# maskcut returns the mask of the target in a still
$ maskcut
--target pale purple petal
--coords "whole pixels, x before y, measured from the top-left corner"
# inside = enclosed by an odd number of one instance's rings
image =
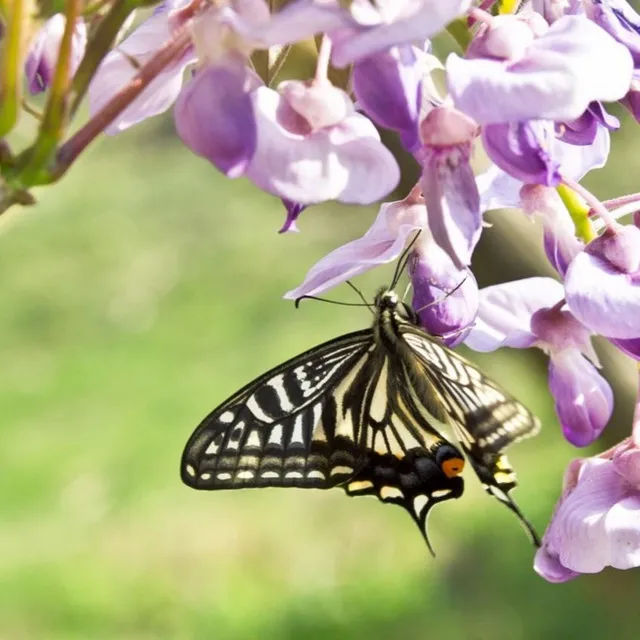
[[[640,278],[637,273],[626,273],[598,255],[593,255],[588,248],[595,243],[601,245],[602,237],[595,240],[573,260],[568,269],[565,280],[565,288],[567,303],[576,317],[593,331],[611,338],[633,339],[640,337]],[[640,232],[637,228],[628,226],[625,230]]]
[[[524,182],[549,186],[557,186],[561,183],[560,164],[554,153],[556,141],[553,123],[541,120],[487,125],[482,129],[482,137],[485,150],[494,163],[515,178]]]
[[[610,386],[593,365],[576,349],[571,348],[558,353],[552,353],[549,365],[549,386],[555,401],[556,410],[566,439],[577,447],[587,446],[597,439],[610,419],[613,409],[613,394]]]
[[[594,140],[589,146],[577,146],[566,143],[560,140],[556,140],[553,149],[553,156],[561,168],[562,175],[579,181],[591,170],[604,167],[608,158],[610,147],[610,134],[606,127],[598,126]]]
[[[105,134],[114,135],[148,118],[165,112],[176,100],[180,92],[185,68],[194,61],[193,52],[188,52],[179,63],[172,65],[156,76],[134,101],[105,129]],[[106,55],[90,85],[88,94],[90,115],[95,115],[129,82],[134,78],[138,71],[125,56],[115,50]]]
[[[376,54],[355,63],[352,72],[352,80],[353,90],[359,105],[369,117],[382,127],[398,131],[403,144],[408,151],[413,152],[419,145],[418,124],[421,102],[421,66],[411,46],[393,48],[386,52]]]
[[[615,450],[612,458],[612,462],[615,469],[629,484],[640,496],[640,449],[636,448],[631,442],[627,446],[619,445]]]
[[[534,277],[484,288],[480,292],[480,306],[477,320],[465,342],[467,346],[477,351],[492,351],[500,347],[526,348],[531,346],[538,340],[531,330],[531,318],[533,313],[544,307],[551,307],[560,301],[563,296],[562,284],[550,278]]]
[[[627,93],[631,81],[632,61],[628,51],[598,26],[582,17],[565,16],[554,23],[546,34],[533,42],[523,58],[510,63],[483,59],[464,60],[455,54],[449,56],[446,63],[449,90],[456,106],[482,124],[542,119],[564,121],[579,118],[593,100],[616,101]]]
[[[414,291],[412,305],[419,317],[422,325],[431,335],[441,336],[447,346],[454,346],[462,342],[467,335],[478,311],[479,297],[477,282],[470,270],[457,268],[447,254],[431,240],[419,243],[419,249],[415,250],[408,264],[408,268]]]
[[[592,19],[628,49],[632,55],[636,67],[640,65],[640,16],[630,5],[626,0],[598,0],[591,3],[589,14]]]
[[[180,94],[175,107],[174,115],[177,132],[185,144],[195,153],[206,158],[227,177],[234,178],[241,176],[251,161],[256,148],[257,132],[250,91],[253,85],[252,78],[242,62],[236,63],[230,60],[225,65],[211,65],[200,69]]]
[[[309,272],[300,286],[286,293],[284,297],[288,299],[296,299],[304,295],[316,295],[337,285],[378,265],[392,262],[402,253],[407,241],[415,231],[423,228],[426,223],[426,212],[423,204],[416,204],[408,206],[402,202],[382,204],[379,214],[371,227],[363,237],[340,247],[321,259]]]
[[[549,551],[544,541],[542,545],[537,551],[534,560],[534,569],[538,574],[549,582],[554,583],[562,583],[577,577],[579,573],[566,568],[561,563],[557,555]]]
[[[339,68],[394,46],[408,44],[418,41],[423,41],[441,32],[444,27],[467,10],[471,4],[471,0],[449,0],[445,3],[441,0],[383,0],[377,3],[381,8],[380,14],[381,22],[374,26],[360,28],[356,34],[336,40],[332,54],[332,62]],[[370,0],[356,0],[364,4]]]
[[[480,194],[481,210],[487,211],[504,208],[519,208],[521,203],[520,190],[523,185],[522,181],[516,179],[496,165],[491,165],[491,167],[483,173],[476,176],[477,187]]]
[[[562,566],[579,573],[596,573],[608,566],[620,569],[627,569],[640,565],[640,497],[629,494],[629,487],[609,460],[595,458],[586,460],[581,468],[579,480],[575,488],[560,503],[545,537],[547,544],[556,554]]]
[[[277,92],[261,86],[252,94],[258,127],[258,147],[245,175],[264,190],[284,198],[304,204],[336,199],[349,203],[367,204],[382,198],[397,185],[400,175],[399,167],[393,156],[381,142],[374,126],[364,115],[353,113],[337,125],[306,134],[286,128],[279,118],[283,99]]]

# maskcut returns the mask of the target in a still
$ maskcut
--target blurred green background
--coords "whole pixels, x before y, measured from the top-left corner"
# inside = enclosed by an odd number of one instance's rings
[[[430,557],[414,524],[402,510],[367,499],[349,499],[341,491],[263,490],[211,493],[190,491],[179,481],[178,464],[185,441],[205,414],[253,376],[312,345],[370,322],[369,312],[308,301],[298,310],[280,297],[326,252],[357,236],[371,223],[376,210],[324,205],[303,213],[300,234],[277,235],[283,216],[280,204],[244,181],[228,181],[177,143],[169,120],[156,120],[114,139],[99,141],[59,185],[39,192],[37,207],[4,215],[0,238],[0,409],[2,418],[0,456],[0,639],[325,639],[444,638],[454,640],[615,637],[619,640],[638,639],[640,590],[637,573],[609,571],[562,585],[548,585],[532,571],[533,550],[513,515],[483,493],[470,473],[464,498],[435,509],[430,522],[437,559]],[[483,368],[532,408],[545,423],[541,436],[515,447],[510,455],[522,482],[515,498],[542,533],[549,519],[567,461],[582,453],[563,442],[546,387],[546,363],[540,353],[503,352],[480,357]],[[537,250],[541,231],[511,211],[491,217],[496,226],[486,231],[474,265],[482,284],[549,271]],[[636,190],[639,159],[634,125],[626,121],[623,134],[615,134],[612,164],[586,182],[602,198]],[[633,380],[631,367],[602,351],[616,388],[619,410],[598,450],[629,432]],[[356,281],[369,296],[390,277],[383,268]],[[352,301],[353,294],[344,286],[331,296]]]

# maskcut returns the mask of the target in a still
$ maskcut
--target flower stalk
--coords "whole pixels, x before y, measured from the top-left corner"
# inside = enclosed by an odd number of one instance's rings
[[[576,236],[587,244],[596,237],[596,233],[590,218],[590,213],[591,209],[585,204],[575,191],[563,184],[558,186],[556,189],[568,211],[575,228]]]
[[[0,64],[0,136],[4,136],[12,130],[17,122],[21,96],[21,77],[25,26],[26,22],[27,4],[25,0],[15,0],[10,3],[3,3],[3,9],[6,19],[6,31],[3,38],[2,57]]]

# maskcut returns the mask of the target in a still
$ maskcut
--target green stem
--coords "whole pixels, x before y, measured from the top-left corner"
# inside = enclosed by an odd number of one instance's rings
[[[26,21],[26,0],[15,0],[11,3],[3,3],[3,8],[7,21],[7,30],[3,37],[2,58],[0,62],[0,137],[4,136],[13,129],[17,121],[21,96],[21,78],[23,57],[22,52],[24,36],[23,32]]]
[[[103,59],[112,46],[120,30],[128,17],[138,3],[131,0],[116,0],[98,27],[80,64],[74,76],[70,96],[70,115],[73,117],[88,89],[90,82]]]
[[[76,23],[82,9],[82,0],[69,0],[66,4],[65,21],[65,28],[60,45],[56,66],[43,119],[36,140],[30,149],[24,154],[22,159],[24,163],[20,171],[19,180],[23,186],[29,187],[46,181],[46,166],[54,155],[59,141],[63,134],[66,124],[70,70],[73,39]]]
[[[569,213],[574,225],[577,237],[587,243],[597,237],[595,230],[589,216],[590,212],[590,207],[584,204],[580,197],[571,189],[563,184],[556,188],[558,193]]]

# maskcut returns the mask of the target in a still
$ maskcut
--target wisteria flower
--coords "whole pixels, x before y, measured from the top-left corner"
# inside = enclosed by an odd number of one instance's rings
[[[572,261],[566,273],[565,288],[567,302],[572,312],[579,320],[593,331],[612,338],[633,339],[640,337],[640,229],[631,225],[624,226],[619,225],[605,230],[602,235],[591,242]]]
[[[472,349],[483,352],[492,351],[502,346],[517,348],[539,347],[549,355],[549,387],[555,401],[556,411],[566,438],[575,446],[587,446],[598,437],[610,419],[613,408],[613,395],[609,385],[592,363],[599,363],[590,341],[590,332],[565,308],[562,284],[549,278],[529,278],[481,289],[478,317],[465,342]]]
[[[30,93],[35,94],[42,92],[50,85],[57,62],[60,46],[66,23],[66,19],[63,14],[59,13],[48,19],[35,36],[30,46],[25,63],[25,72]],[[84,55],[87,42],[87,29],[83,19],[77,19],[72,37],[69,71],[70,77],[74,75]]]
[[[410,241],[414,242],[409,261],[409,272],[414,290],[413,305],[423,325],[431,333],[445,337],[446,344],[456,344],[462,340],[477,311],[477,284],[468,269],[458,269],[447,255],[434,241],[428,228],[427,211],[423,200],[414,190],[405,200],[383,204],[376,219],[364,236],[333,251],[317,263],[308,273],[303,283],[295,289],[285,294],[285,298],[296,299],[305,295],[316,295],[374,267],[397,259]]]
[[[626,569],[640,567],[640,448],[629,438],[607,452],[592,458],[580,459],[572,462],[565,473],[563,494],[556,508],[535,558],[534,569],[549,582],[564,582],[584,573],[596,573],[607,567]]]

